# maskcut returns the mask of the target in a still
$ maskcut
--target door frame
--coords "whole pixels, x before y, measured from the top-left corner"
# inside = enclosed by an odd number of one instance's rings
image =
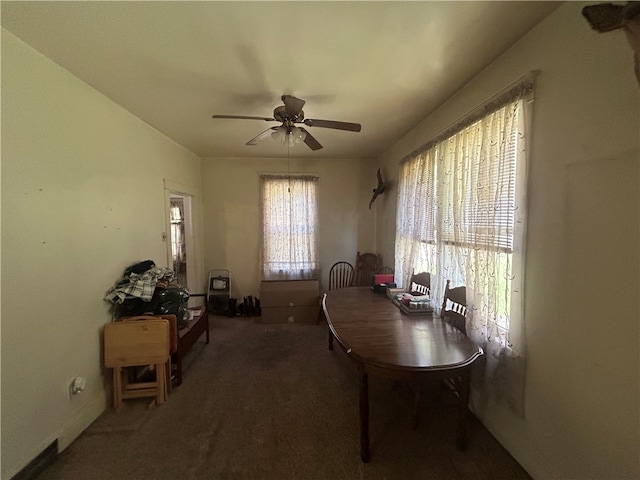
[[[168,268],[172,268],[173,262],[171,243],[170,202],[171,197],[182,197],[184,200],[185,222],[185,246],[187,262],[187,283],[186,287],[190,293],[201,293],[200,281],[201,277],[200,266],[197,260],[198,250],[195,220],[195,205],[199,192],[196,188],[169,180],[164,179],[165,215],[165,239],[167,260],[166,260]]]

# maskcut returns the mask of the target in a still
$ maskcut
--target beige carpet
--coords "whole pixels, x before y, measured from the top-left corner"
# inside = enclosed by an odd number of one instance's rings
[[[526,473],[477,420],[471,419],[468,426],[468,447],[463,453],[455,449],[455,408],[432,404],[435,396],[425,395],[418,427],[414,431],[411,419],[411,395],[404,385],[395,385],[390,380],[370,377],[371,463],[363,464],[359,457],[358,380],[354,367],[341,349],[327,350],[327,325],[264,325],[256,323],[254,318],[232,318],[211,316],[211,344],[199,341],[186,361],[183,384],[172,391],[166,404],[149,409],[147,399],[127,400],[119,413],[109,409],[98,419],[39,476],[39,480],[69,479],[105,480],[146,479],[432,479],[530,479]]]

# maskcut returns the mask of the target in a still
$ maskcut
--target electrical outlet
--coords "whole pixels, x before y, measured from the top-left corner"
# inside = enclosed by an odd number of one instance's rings
[[[87,381],[88,380],[84,377],[76,377],[73,381],[71,390],[73,394],[76,394],[81,392],[85,390]]]

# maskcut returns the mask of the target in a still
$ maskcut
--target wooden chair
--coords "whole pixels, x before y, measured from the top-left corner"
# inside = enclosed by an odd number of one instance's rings
[[[411,295],[430,295],[430,273],[428,272],[413,273],[409,282],[408,291]],[[417,426],[418,420],[418,412],[422,386],[419,380],[412,385],[414,393],[413,424],[414,430]]]
[[[450,280],[447,280],[445,288],[444,296],[441,313],[441,318],[446,320],[455,328],[459,330],[466,336],[466,313],[467,309],[466,296],[466,286],[461,286],[450,288]],[[458,376],[444,379],[440,381],[440,387],[442,391],[458,395],[463,383],[462,379]],[[417,414],[420,390],[420,384],[417,388],[414,407],[414,429],[417,424]]]
[[[410,280],[408,290],[410,294],[415,295],[430,295],[430,274],[427,272],[419,272],[421,273],[413,274]]]
[[[441,313],[441,318],[448,318],[449,323],[456,328],[461,331],[466,335],[466,314],[467,310],[466,295],[466,286],[460,286],[452,288],[450,286],[450,280],[447,280],[445,288],[444,296]]]
[[[377,272],[375,273],[380,274],[394,274],[394,269],[390,267],[382,266],[384,267],[379,268]]]
[[[349,262],[339,261],[332,266],[329,273],[329,290],[340,288],[349,287],[353,285],[354,281],[354,267]]]
[[[355,270],[355,286],[370,286],[372,283],[373,276],[379,269],[382,265],[382,259],[380,255],[373,253],[360,253],[358,250],[357,254]]]
[[[169,321],[165,319],[150,319],[126,322],[113,322],[104,326],[104,342],[105,366],[113,369],[113,389],[114,409],[120,409],[123,399],[131,398],[154,397],[157,405],[165,402],[167,398],[167,384],[166,367],[170,357],[170,330]],[[154,381],[130,382],[125,367],[147,366],[155,368],[155,377]]]

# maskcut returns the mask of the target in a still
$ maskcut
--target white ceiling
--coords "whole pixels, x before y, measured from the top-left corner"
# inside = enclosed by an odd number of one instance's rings
[[[128,2],[120,1],[20,2],[1,1],[2,26],[141,119],[200,157],[286,157],[286,148],[268,137],[255,147],[244,144],[265,129],[279,124],[253,120],[211,119],[212,113],[271,117],[283,94],[290,94],[306,100],[305,117],[361,123],[361,133],[307,127],[324,148],[314,152],[300,144],[291,155],[320,158],[376,158],[483,69],[537,23],[559,6],[559,2],[447,1],[380,2],[304,1],[275,2],[161,1]]]

